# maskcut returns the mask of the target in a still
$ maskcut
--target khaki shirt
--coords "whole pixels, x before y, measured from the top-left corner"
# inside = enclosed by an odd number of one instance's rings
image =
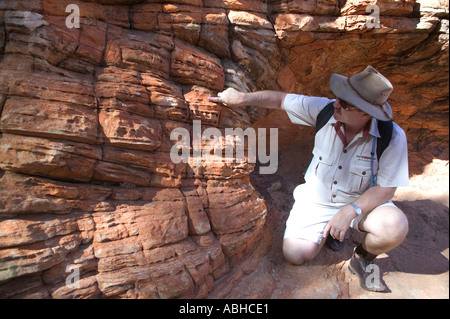
[[[400,127],[394,123],[392,138],[389,145],[384,151],[378,163],[376,152],[376,141],[373,137],[380,137],[376,119],[372,119],[368,135],[361,131],[345,148],[334,127],[337,121],[332,116],[328,122],[316,135],[313,152],[314,156],[305,175],[305,180],[314,201],[328,205],[348,203],[354,201],[371,187],[371,152],[375,142],[375,153],[373,163],[373,169],[376,185],[383,187],[397,187],[409,185],[409,179],[406,135]],[[327,104],[333,101],[327,98],[315,97],[310,97],[302,95],[288,94],[284,101],[284,107],[292,123],[314,127],[319,113]]]

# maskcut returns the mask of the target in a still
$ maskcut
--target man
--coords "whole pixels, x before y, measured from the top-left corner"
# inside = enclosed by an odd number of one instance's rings
[[[390,251],[401,243],[407,235],[408,225],[406,216],[391,201],[398,186],[407,186],[409,181],[406,137],[403,131],[397,124],[393,123],[389,144],[378,159],[375,151],[378,146],[377,141],[380,136],[378,121],[390,122],[394,113],[387,100],[393,88],[390,82],[373,67],[368,66],[365,70],[348,78],[338,74],[333,74],[330,79],[330,87],[336,99],[313,97],[270,91],[243,93],[231,88],[219,93],[217,97],[210,97],[211,101],[231,106],[245,106],[252,105],[285,110],[293,124],[315,126],[318,115],[331,102],[335,111],[328,121],[316,134],[312,160],[305,174],[305,183],[296,187],[293,194],[295,202],[288,218],[283,243],[283,254],[289,262],[299,265],[314,258],[318,253],[325,242],[336,249],[340,249],[349,226],[365,234],[362,243],[356,247],[349,264],[350,271],[359,275],[361,287],[373,291],[386,291],[382,279],[370,281],[371,270],[367,267],[378,255]]]

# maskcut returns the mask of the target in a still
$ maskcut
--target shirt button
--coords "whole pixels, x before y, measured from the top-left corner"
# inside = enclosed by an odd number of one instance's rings
[[[342,169],[342,166],[337,167],[340,169]]]
[[[332,182],[336,185],[337,183],[337,181]]]
[[[322,157],[319,157],[319,160],[322,160]]]
[[[333,198],[336,198],[336,195],[332,195]]]
[[[362,175],[366,175],[366,171],[364,171],[363,170]]]
[[[342,152],[347,153],[347,150],[346,149]]]

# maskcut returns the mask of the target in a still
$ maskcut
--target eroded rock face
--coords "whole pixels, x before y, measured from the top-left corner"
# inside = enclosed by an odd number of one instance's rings
[[[235,161],[174,163],[169,154],[176,141],[169,136],[174,129],[183,128],[192,133],[194,120],[201,120],[202,128],[247,128],[252,125],[280,127],[280,148],[290,145],[304,129],[291,126],[285,114],[252,107],[231,109],[209,102],[207,98],[229,86],[245,91],[265,89],[330,96],[328,80],[332,72],[350,75],[371,64],[392,80],[395,88],[392,98],[396,120],[407,132],[412,154],[412,163],[418,167],[433,157],[448,158],[448,1],[376,1],[381,16],[379,28],[368,29],[366,8],[375,1],[318,1],[198,0],[194,1],[96,0],[84,1],[62,0],[4,0],[0,5],[0,295],[4,298],[199,298],[225,296],[243,276],[254,270],[271,245],[270,232],[265,222],[267,210],[264,200],[249,181],[255,164]],[[75,3],[80,9],[80,28],[68,28],[66,7]],[[306,152],[299,165],[306,165],[309,156]]]

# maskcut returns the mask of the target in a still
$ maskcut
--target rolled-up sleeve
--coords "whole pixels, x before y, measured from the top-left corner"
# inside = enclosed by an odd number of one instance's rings
[[[293,124],[303,125],[315,127],[316,120],[319,113],[326,105],[332,101],[330,99],[322,97],[312,97],[303,95],[291,94],[287,94],[284,100],[284,108],[289,118]]]

